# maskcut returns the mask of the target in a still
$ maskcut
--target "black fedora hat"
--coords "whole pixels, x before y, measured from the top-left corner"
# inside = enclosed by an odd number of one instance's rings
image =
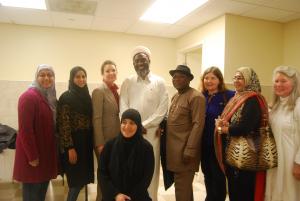
[[[175,70],[170,70],[169,72],[172,77],[174,74],[174,73],[179,72],[184,74],[190,77],[192,81],[194,77],[192,73],[191,72],[189,67],[185,65],[178,65]]]

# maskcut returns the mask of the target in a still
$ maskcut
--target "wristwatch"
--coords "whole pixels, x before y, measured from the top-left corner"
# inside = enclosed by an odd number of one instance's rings
[[[222,134],[222,127],[218,126],[217,128],[218,134]]]

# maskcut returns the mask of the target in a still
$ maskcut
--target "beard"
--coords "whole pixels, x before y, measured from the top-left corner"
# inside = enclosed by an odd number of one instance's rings
[[[143,78],[145,78],[148,74],[150,72],[149,68],[144,68],[142,69],[136,69],[136,71],[137,75]]]

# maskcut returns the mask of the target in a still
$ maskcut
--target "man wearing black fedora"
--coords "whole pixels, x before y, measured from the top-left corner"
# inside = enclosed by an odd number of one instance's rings
[[[195,172],[199,170],[201,143],[202,130],[204,126],[205,116],[205,98],[200,92],[190,86],[190,82],[194,77],[187,65],[178,65],[175,70],[170,70],[169,72],[172,77],[173,86],[177,89],[177,93],[172,98],[167,123],[167,155],[166,153],[167,161],[167,169],[174,172],[175,191],[176,201],[193,201],[193,194],[192,185]]]

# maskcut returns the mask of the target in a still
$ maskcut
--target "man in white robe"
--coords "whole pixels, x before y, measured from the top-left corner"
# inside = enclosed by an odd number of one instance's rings
[[[157,195],[159,180],[160,158],[160,136],[157,132],[160,123],[167,114],[168,104],[168,95],[166,89],[164,80],[162,78],[151,73],[149,69],[151,52],[147,47],[139,46],[133,50],[133,64],[137,74],[125,79],[121,87],[120,96],[120,116],[127,108],[134,108],[140,112],[142,119],[144,138],[148,140],[152,144],[155,158],[155,167],[153,177],[150,185],[148,189],[149,194],[153,201],[157,201]]]

